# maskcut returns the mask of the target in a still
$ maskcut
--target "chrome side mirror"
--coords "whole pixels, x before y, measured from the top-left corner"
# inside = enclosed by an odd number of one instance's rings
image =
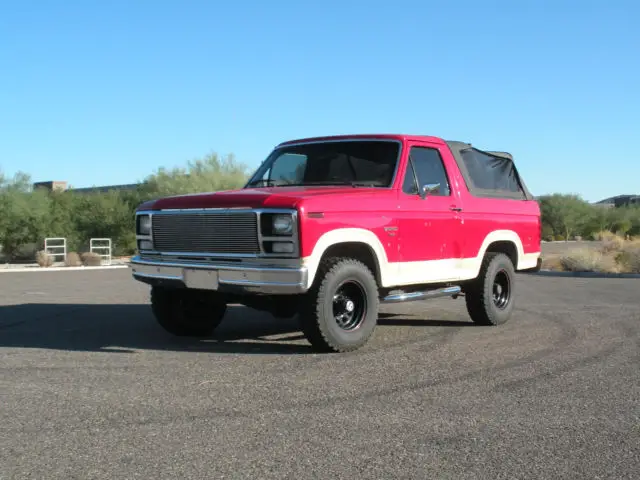
[[[429,195],[436,193],[439,193],[440,189],[440,183],[435,183],[437,184],[428,184],[422,185],[422,186],[420,190],[420,196],[423,200],[424,199]]]

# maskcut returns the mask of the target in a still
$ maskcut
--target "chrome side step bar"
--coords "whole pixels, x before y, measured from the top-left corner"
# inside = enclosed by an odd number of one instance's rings
[[[405,293],[407,292],[389,295],[381,299],[381,303],[397,303],[411,301],[416,301],[429,299],[448,296],[456,297],[461,294],[462,290],[460,286],[452,286],[438,289],[423,291]]]

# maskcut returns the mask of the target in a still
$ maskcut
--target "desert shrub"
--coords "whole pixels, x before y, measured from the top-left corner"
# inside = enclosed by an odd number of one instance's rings
[[[92,252],[86,252],[81,255],[83,265],[88,266],[100,266],[102,263],[102,259],[99,254]]]
[[[618,255],[616,259],[620,266],[622,271],[629,273],[640,273],[640,242],[634,242],[624,248]]]
[[[35,257],[36,263],[41,267],[49,267],[53,265],[53,258],[43,250],[41,250],[36,252]]]
[[[75,252],[71,252],[67,254],[67,257],[65,261],[65,265],[69,267],[73,267],[82,266],[83,263],[81,259],[79,254]]]
[[[625,239],[621,236],[618,235],[611,232],[600,232],[599,238],[602,243],[600,250],[602,253],[606,254],[620,251],[623,247],[625,243]]]
[[[601,230],[592,234],[593,239],[597,241],[603,241],[618,237],[616,234],[608,230]]]
[[[541,268],[547,270],[559,271],[564,270],[561,257],[556,255],[552,255],[548,256],[542,256],[542,264]]]
[[[619,269],[615,258],[609,255],[605,255],[603,252],[588,248],[577,249],[566,255],[561,258],[561,263],[563,270],[577,272],[601,272],[616,273]]]

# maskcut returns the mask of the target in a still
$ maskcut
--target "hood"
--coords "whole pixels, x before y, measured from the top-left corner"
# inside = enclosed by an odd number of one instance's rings
[[[166,197],[145,203],[137,210],[148,209],[154,210],[171,209],[214,208],[297,208],[302,201],[327,196],[352,197],[368,196],[380,193],[381,189],[345,186],[315,186],[311,187],[297,186],[293,187],[274,187],[252,188]]]

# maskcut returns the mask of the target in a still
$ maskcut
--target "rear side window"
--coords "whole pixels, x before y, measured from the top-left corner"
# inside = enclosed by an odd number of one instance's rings
[[[430,195],[450,196],[450,189],[448,180],[443,162],[438,150],[432,148],[422,147],[412,147],[410,151],[410,162],[407,167],[403,184],[403,192],[409,194],[417,194],[420,187],[427,184],[431,185],[435,184],[439,185],[439,189]]]
[[[511,159],[487,154],[472,148],[468,148],[461,151],[460,153],[470,180],[474,189],[485,191],[501,192],[525,198],[525,194],[519,180],[517,172]]]

